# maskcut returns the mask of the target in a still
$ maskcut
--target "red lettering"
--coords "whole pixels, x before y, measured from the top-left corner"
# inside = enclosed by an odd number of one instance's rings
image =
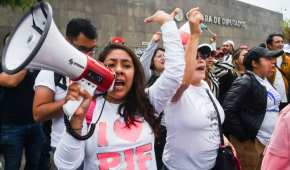
[[[134,163],[133,154],[133,150],[129,149],[129,150],[124,151],[125,157],[125,159],[127,166],[126,170],[134,170]]]
[[[97,154],[97,158],[99,162],[99,169],[102,170],[107,170],[111,168],[115,168],[118,169],[122,167],[123,168],[127,167],[126,168],[125,170],[134,170],[137,165],[139,170],[147,170],[148,168],[146,165],[147,162],[152,160],[152,144],[150,143],[138,147],[134,149],[130,149],[123,151],[117,152],[101,153]]]
[[[152,145],[151,144],[147,144],[136,148],[136,153],[138,160],[138,164],[139,170],[144,170],[148,169],[146,167],[146,161],[151,160],[152,160],[152,156],[151,153],[152,149]]]
[[[115,168],[119,166],[120,164],[120,154],[116,152],[112,152],[110,153],[102,153],[97,155],[97,159],[98,158],[100,162],[100,165],[99,169],[102,170],[107,170],[111,168]]]
[[[103,147],[108,145],[107,138],[106,139],[107,133],[107,123],[105,122],[100,122],[99,125],[98,144],[99,147]]]

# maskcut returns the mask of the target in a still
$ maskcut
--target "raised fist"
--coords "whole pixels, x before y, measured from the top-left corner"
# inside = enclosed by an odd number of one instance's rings
[[[188,21],[190,26],[190,30],[192,34],[195,33],[201,33],[200,26],[200,24],[204,21],[204,17],[201,12],[200,13],[198,6],[197,8],[193,8],[187,13]]]
[[[154,22],[159,24],[162,25],[166,22],[172,20],[173,20],[173,19],[172,15],[169,14],[163,11],[160,10],[158,11],[154,14],[152,16],[148,17],[144,20],[145,23],[149,23]]]

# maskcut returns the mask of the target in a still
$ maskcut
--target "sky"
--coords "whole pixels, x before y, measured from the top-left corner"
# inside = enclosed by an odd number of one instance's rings
[[[290,19],[290,1],[288,0],[256,0],[238,0],[244,2],[257,6],[268,9],[282,13],[283,15],[284,20],[286,19]]]

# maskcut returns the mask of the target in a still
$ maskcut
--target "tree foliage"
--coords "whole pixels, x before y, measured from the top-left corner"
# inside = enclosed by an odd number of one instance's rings
[[[30,7],[38,0],[0,0],[0,6],[11,6],[12,8],[19,7],[23,9],[25,9]]]
[[[289,42],[290,42],[290,19],[288,20],[283,21],[282,32],[285,40]]]

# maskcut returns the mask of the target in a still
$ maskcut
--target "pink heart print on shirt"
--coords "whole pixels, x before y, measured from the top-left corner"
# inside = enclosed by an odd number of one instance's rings
[[[114,131],[117,136],[122,139],[133,143],[137,141],[142,131],[143,127],[143,123],[141,122],[135,122],[135,125],[131,125],[129,129],[124,122],[122,120],[118,119],[114,122]]]

